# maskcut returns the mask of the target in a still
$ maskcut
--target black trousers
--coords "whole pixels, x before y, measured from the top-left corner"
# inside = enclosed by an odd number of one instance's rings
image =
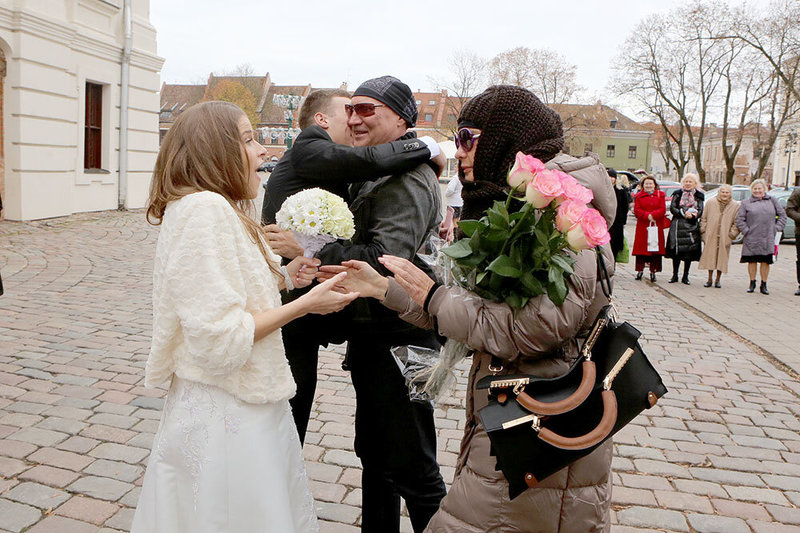
[[[678,277],[679,270],[681,262],[684,262],[683,277],[684,279],[688,278],[691,264],[692,260],[683,259],[679,258],[672,258],[673,268],[673,277],[676,278]]]
[[[399,533],[400,521],[400,498],[405,499],[414,532],[422,533],[447,492],[436,458],[436,437],[433,412],[433,407],[429,402],[410,401],[405,379],[390,351],[390,346],[371,339],[354,339],[349,342],[347,358],[357,402],[355,422],[355,450],[362,463],[362,533]]]
[[[313,405],[317,381],[318,354],[320,346],[326,346],[331,343],[339,344],[346,341],[346,325],[349,321],[349,315],[346,311],[325,315],[308,314],[285,325],[281,330],[285,353],[297,388],[295,396],[289,401],[301,443],[304,441]],[[295,299],[306,292],[301,290],[283,296],[284,303]]]
[[[795,239],[796,249],[796,276],[798,285],[800,286],[800,236],[796,235]]]

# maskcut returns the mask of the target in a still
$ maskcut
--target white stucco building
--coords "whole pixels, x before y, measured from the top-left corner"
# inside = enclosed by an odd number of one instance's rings
[[[158,148],[159,74],[163,61],[156,53],[156,32],[149,20],[149,0],[0,0],[0,136],[2,147],[0,154],[0,193],[3,197],[4,217],[18,221],[67,215],[77,212],[114,209],[121,205],[131,208],[144,206]],[[127,158],[120,158],[120,144],[127,145]],[[127,127],[121,129],[119,124],[127,120]]]
[[[779,186],[787,185],[792,186],[800,185],[800,118],[786,123],[781,130],[780,135],[777,137],[773,153],[775,173],[773,180],[773,184]]]

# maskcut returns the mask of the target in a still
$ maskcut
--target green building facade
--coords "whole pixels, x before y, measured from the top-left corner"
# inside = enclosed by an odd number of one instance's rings
[[[582,132],[567,136],[566,141],[570,155],[580,156],[586,151],[591,151],[598,155],[602,164],[607,167],[616,169],[633,171],[639,169],[651,170],[652,147],[651,142],[651,133],[643,131],[605,130],[597,133],[591,132]]]

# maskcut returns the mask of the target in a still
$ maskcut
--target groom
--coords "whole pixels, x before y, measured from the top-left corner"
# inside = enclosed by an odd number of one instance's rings
[[[348,199],[348,185],[353,182],[375,180],[387,175],[411,170],[428,161],[434,161],[440,169],[445,163],[438,146],[432,138],[401,140],[380,145],[353,147],[353,136],[349,127],[346,106],[350,105],[350,94],[340,89],[320,89],[310,93],[300,108],[299,116],[300,134],[269,177],[262,212],[262,222],[266,224],[267,236],[271,249],[289,260],[302,253],[290,233],[282,230],[275,224],[275,215],[287,197],[304,189],[320,187]],[[345,342],[344,332],[349,324],[349,312],[345,310],[331,315],[307,315],[282,327],[284,348],[297,388],[296,394],[290,401],[292,412],[301,442],[304,442],[317,382],[318,349],[320,345]],[[309,289],[298,289],[284,296],[284,300],[294,300]]]
[[[399,533],[400,498],[405,499],[414,532],[422,533],[446,492],[436,459],[436,439],[432,405],[410,400],[405,380],[391,352],[391,346],[408,345],[439,347],[434,334],[409,325],[374,299],[360,299],[350,305],[354,318],[346,356],[356,394],[355,450],[362,463],[362,532]],[[416,253],[431,235],[436,235],[441,219],[441,197],[436,173],[428,162],[408,171],[389,175],[374,181],[353,184],[350,188],[356,231],[350,243],[335,242],[325,246],[316,256],[325,264],[338,264],[351,258],[366,261],[383,274],[389,273],[377,259],[386,253],[411,260],[424,268]],[[417,110],[413,94],[407,85],[390,75],[365,81],[357,88],[347,109],[355,146],[373,146],[397,140],[420,142],[408,129],[416,124]]]

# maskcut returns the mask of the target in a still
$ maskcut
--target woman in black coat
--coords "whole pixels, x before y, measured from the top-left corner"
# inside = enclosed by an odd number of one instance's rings
[[[611,238],[610,243],[612,252],[615,257],[624,248],[624,228],[629,210],[629,205],[632,201],[632,199],[627,182],[623,176],[617,176],[617,172],[612,168],[608,168],[607,172],[612,183],[616,195],[617,203],[616,213],[614,221],[608,230]]]
[[[668,283],[674,283],[678,281],[678,274],[681,260],[684,264],[682,283],[689,285],[689,273],[691,261],[699,261],[702,252],[701,235],[699,221],[703,211],[704,201],[704,193],[698,189],[698,175],[690,173],[685,175],[681,181],[682,188],[673,193],[670,207],[670,211],[673,216],[667,240],[666,251],[666,256],[673,259],[673,275]]]

